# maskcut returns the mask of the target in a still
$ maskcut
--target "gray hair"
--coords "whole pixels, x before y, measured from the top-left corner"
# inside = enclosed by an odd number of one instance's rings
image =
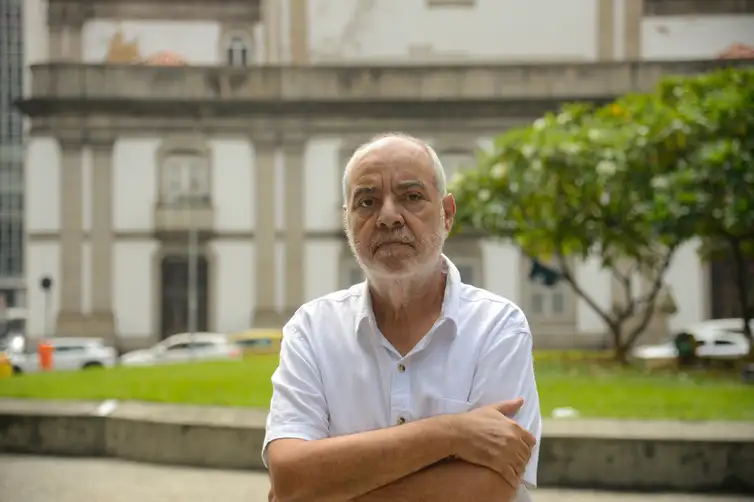
[[[383,139],[392,138],[398,138],[413,142],[424,148],[431,160],[433,165],[435,186],[441,196],[447,195],[447,181],[445,172],[441,162],[435,150],[428,144],[419,138],[403,133],[384,133],[373,137],[367,142],[359,146],[354,152],[345,167],[342,182],[342,188],[344,204],[347,204],[349,199],[348,178],[350,172],[358,161],[369,151],[372,146]]]

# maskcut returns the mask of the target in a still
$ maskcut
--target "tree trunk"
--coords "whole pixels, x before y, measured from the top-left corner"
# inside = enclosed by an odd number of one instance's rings
[[[624,343],[622,339],[622,326],[611,325],[609,327],[611,335],[612,335],[614,351],[614,360],[622,365],[628,365],[628,357],[630,349],[630,346]]]
[[[750,323],[754,313],[751,311],[749,299],[749,273],[747,264],[742,247],[743,243],[740,241],[734,241],[730,243],[733,253],[736,270],[736,283],[741,311],[741,315],[744,322],[743,330],[746,337],[750,341],[750,346],[754,345],[754,337],[753,337]]]
[[[624,366],[628,366],[629,362],[628,358],[630,350],[629,347],[621,346],[616,347],[615,352],[615,360],[619,363]]]

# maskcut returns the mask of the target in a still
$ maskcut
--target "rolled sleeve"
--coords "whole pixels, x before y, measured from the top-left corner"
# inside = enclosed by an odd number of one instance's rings
[[[292,439],[315,440],[327,437],[329,429],[329,419],[326,400],[324,395],[321,375],[309,341],[292,319],[284,328],[279,365],[272,377],[273,393],[266,425],[266,432],[262,452],[263,463],[268,467],[267,450],[271,442],[280,439]]]
[[[512,418],[533,435],[537,441],[522,479],[525,487],[536,487],[542,425],[539,400],[534,372],[532,336],[525,315],[516,307],[514,312],[502,319],[490,332],[490,340],[480,356],[471,391],[470,402],[474,408],[493,404],[520,397],[524,398],[524,404],[517,414]]]

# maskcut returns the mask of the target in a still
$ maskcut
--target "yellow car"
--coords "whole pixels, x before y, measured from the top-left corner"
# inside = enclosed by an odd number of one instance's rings
[[[252,329],[245,331],[228,335],[228,339],[242,350],[244,356],[263,354],[279,353],[283,334],[280,330],[258,329]]]
[[[4,378],[11,377],[14,373],[14,369],[9,357],[5,353],[0,353],[0,378]]]

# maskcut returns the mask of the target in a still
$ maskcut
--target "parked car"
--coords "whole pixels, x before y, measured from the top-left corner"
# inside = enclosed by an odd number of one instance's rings
[[[244,356],[259,354],[264,354],[279,353],[281,348],[282,334],[281,330],[257,329],[251,329],[246,331],[232,334],[228,336],[231,342],[241,348]]]
[[[25,308],[11,307],[0,311],[0,351],[7,352],[24,352],[26,348],[26,344],[25,329],[27,313]]]
[[[52,347],[52,370],[63,371],[109,367],[115,366],[117,359],[117,352],[115,348],[108,345],[100,338],[76,337],[47,338],[44,342]],[[5,353],[9,358],[15,373],[33,373],[41,370],[40,357],[36,347],[33,351],[23,353],[15,352]]]
[[[656,360],[675,359],[679,355],[674,341],[676,336],[681,333],[687,333],[692,335],[697,342],[696,356],[703,359],[730,360],[740,359],[749,353],[749,343],[744,334],[742,319],[731,318],[733,319],[723,319],[709,320],[691,325],[675,334],[667,341],[659,344],[638,346],[633,349],[632,356],[637,359],[644,360]],[[754,330],[754,319],[751,324]]]
[[[201,333],[183,333],[170,336],[157,344],[149,348],[129,352],[122,355],[120,359],[121,364],[127,366],[146,366],[214,360],[233,359],[241,358],[242,353],[241,349],[232,343],[225,334],[203,332]]]

